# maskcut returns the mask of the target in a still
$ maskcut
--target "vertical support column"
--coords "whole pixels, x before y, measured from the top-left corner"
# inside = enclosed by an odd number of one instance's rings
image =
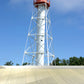
[[[45,13],[46,11],[45,6],[40,4],[39,6],[38,4],[38,9],[36,10],[38,10],[37,23],[37,48],[36,61],[36,65],[40,66],[44,66],[44,55],[45,41]]]
[[[46,42],[47,54],[48,65],[49,67],[49,53],[48,42],[48,29],[47,24],[48,26],[47,22],[48,24],[47,20],[48,22],[47,17],[48,11],[46,11]]]

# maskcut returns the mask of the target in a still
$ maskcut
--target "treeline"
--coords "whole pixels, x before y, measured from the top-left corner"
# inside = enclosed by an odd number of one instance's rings
[[[15,64],[11,61],[6,62],[4,65],[9,66],[11,66]],[[22,64],[23,66],[28,65],[29,65],[31,64],[26,62]],[[17,66],[21,65],[17,63],[16,66]]]
[[[51,65],[55,65],[53,66],[58,65],[84,65],[84,57],[79,57],[79,58],[74,56],[72,57],[70,57],[70,58],[66,60],[67,59],[59,59],[58,57],[54,60],[53,61],[51,64]]]
[[[74,56],[72,57],[70,57],[70,58],[66,60],[67,59],[61,59],[57,57],[55,60],[54,59],[52,63],[50,63],[51,67],[53,65],[54,66],[67,65],[84,65],[84,57],[79,57],[79,58]],[[15,64],[11,61],[7,62],[3,65],[11,66]],[[28,65],[29,65],[31,64],[26,62],[22,64],[23,66]],[[21,65],[17,63],[16,66],[17,66]]]

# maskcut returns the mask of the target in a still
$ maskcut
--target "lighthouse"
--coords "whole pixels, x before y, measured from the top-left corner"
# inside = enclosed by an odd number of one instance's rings
[[[49,50],[51,47],[51,43],[53,39],[51,35],[49,35],[49,26],[51,22],[49,18],[48,17],[48,13],[50,5],[50,0],[33,0],[34,10],[33,9],[33,14],[31,18],[31,23],[29,24],[31,24],[29,29],[26,43],[23,57],[23,61],[24,63],[24,59],[27,57],[29,57],[28,60],[33,63],[30,63],[30,64],[38,66],[43,66],[47,65],[49,66],[51,58],[52,56],[54,59],[54,55],[53,54],[49,52]],[[30,39],[30,40],[27,39],[31,38]],[[31,45],[30,43],[31,41]]]
[[[45,44],[45,29],[46,23],[45,25],[46,21],[46,11],[50,6],[50,1],[48,0],[34,0],[34,5],[37,9],[38,10],[37,19],[37,51],[38,53],[36,55],[37,60],[36,65],[44,65],[44,50],[45,46],[44,48]]]

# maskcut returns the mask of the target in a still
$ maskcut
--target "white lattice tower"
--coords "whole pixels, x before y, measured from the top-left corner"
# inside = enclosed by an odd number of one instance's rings
[[[40,66],[48,65],[49,67],[49,65],[52,61],[54,57],[54,55],[49,51],[53,51],[49,48],[51,48],[51,44],[53,39],[49,32],[49,29],[51,22],[48,16],[49,9],[50,5],[50,1],[48,0],[35,0],[34,3],[34,7],[33,14],[31,18],[31,21],[29,29],[26,43],[24,52],[23,59],[22,63],[26,62],[25,61],[29,63],[27,64],[30,64]]]

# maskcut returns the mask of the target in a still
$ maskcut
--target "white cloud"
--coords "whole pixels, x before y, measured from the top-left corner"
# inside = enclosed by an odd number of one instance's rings
[[[51,0],[51,6],[53,7],[58,11],[64,12],[75,11],[83,10],[84,8],[84,0]]]

